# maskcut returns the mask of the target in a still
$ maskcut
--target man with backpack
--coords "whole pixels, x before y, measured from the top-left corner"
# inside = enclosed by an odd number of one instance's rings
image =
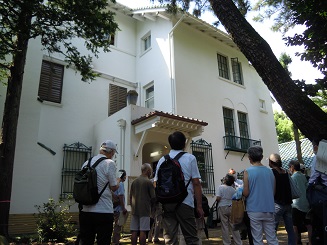
[[[197,230],[194,212],[194,195],[197,201],[197,212],[200,219],[203,219],[204,215],[202,207],[202,190],[200,180],[201,177],[198,168],[196,159],[194,155],[184,152],[183,151],[185,147],[186,139],[185,135],[181,132],[177,131],[170,135],[169,135],[168,139],[171,149],[170,153],[159,160],[156,170],[156,174],[154,179],[156,188],[156,195],[158,200],[162,203],[163,209],[163,223],[165,244],[178,244],[178,228],[180,225],[186,244],[191,245],[199,244],[199,239],[197,235]],[[182,177],[183,181],[183,186],[180,186],[177,182],[178,177]],[[183,193],[183,187],[185,188],[185,194],[175,193],[174,191],[181,189]],[[174,173],[169,173],[169,165],[175,167]]]
[[[119,181],[116,180],[116,166],[113,160],[111,160],[117,151],[116,149],[116,145],[112,140],[107,140],[101,144],[99,154],[93,157],[90,161],[91,166],[95,164],[99,159],[103,158],[95,168],[97,175],[97,184],[100,197],[97,203],[92,205],[82,205],[82,208],[79,214],[80,232],[80,245],[93,245],[96,237],[97,243],[99,245],[106,245],[111,243],[111,238],[113,227],[113,208],[112,197],[110,189],[113,191],[117,190],[119,186]],[[87,166],[89,161],[87,161],[83,164],[82,169]],[[102,195],[100,194],[103,189]]]

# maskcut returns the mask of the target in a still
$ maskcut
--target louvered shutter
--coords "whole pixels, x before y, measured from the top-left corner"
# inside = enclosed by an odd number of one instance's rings
[[[62,89],[63,80],[64,66],[47,61],[43,61],[42,63],[40,79],[38,94],[39,97],[43,100],[44,100],[56,103],[61,103]]]
[[[127,88],[121,87],[116,85],[110,84],[109,91],[109,116],[122,109],[127,106]]]

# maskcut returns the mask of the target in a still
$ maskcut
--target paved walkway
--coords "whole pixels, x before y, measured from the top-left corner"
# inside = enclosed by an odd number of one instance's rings
[[[209,229],[209,239],[206,239],[205,235],[204,233],[202,239],[203,245],[216,244],[223,244],[222,240],[221,231],[220,227],[216,227],[218,228]],[[280,245],[287,245],[287,234],[284,227],[282,226],[281,225],[277,234],[279,242]],[[130,244],[130,236],[126,234],[125,238],[121,239],[120,243],[125,244]],[[308,243],[308,234],[306,233],[302,233],[302,244],[304,245]],[[249,245],[249,244],[248,240],[243,240],[243,245]],[[154,243],[157,244],[164,244],[163,239],[160,239],[160,243]],[[264,241],[265,245],[267,243],[265,239]],[[148,245],[152,244],[153,243],[148,243]]]

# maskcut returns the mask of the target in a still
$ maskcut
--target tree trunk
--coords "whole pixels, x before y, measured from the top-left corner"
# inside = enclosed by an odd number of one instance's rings
[[[301,142],[299,138],[299,132],[297,126],[293,123],[294,140],[295,140],[297,154],[297,158],[299,162],[303,164],[302,154],[301,149]]]
[[[8,84],[5,103],[1,132],[0,149],[0,235],[4,236],[8,239],[9,238],[8,229],[9,214],[10,208],[12,185],[13,172],[16,141],[16,137],[21,95],[24,70],[28,45],[29,35],[29,27],[31,23],[31,15],[22,12],[17,23],[19,30],[21,30],[17,38],[16,44],[17,50],[13,56],[13,64],[10,70],[10,76],[8,80]]]
[[[304,135],[310,139],[314,137],[318,137],[327,139],[327,115],[298,88],[281,65],[268,44],[254,29],[241,14],[232,1],[233,0],[209,0],[215,14],[224,26],[240,49],[256,70],[281,107],[288,116],[298,127]]]

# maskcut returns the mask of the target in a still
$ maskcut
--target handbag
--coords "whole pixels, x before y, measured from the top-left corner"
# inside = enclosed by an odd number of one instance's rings
[[[217,225],[217,223],[220,223],[220,219],[218,211],[218,206],[217,208],[218,204],[216,200],[211,207],[210,209],[209,216],[207,218],[207,226],[210,228],[215,228]]]
[[[234,200],[232,200],[231,218],[231,220],[230,222],[235,225],[235,224],[239,224],[242,223],[244,215],[245,209],[244,201],[243,198],[242,199]]]
[[[290,175],[288,175],[289,179],[290,187],[291,189],[292,199],[296,199],[300,197],[301,194],[296,184]]]

